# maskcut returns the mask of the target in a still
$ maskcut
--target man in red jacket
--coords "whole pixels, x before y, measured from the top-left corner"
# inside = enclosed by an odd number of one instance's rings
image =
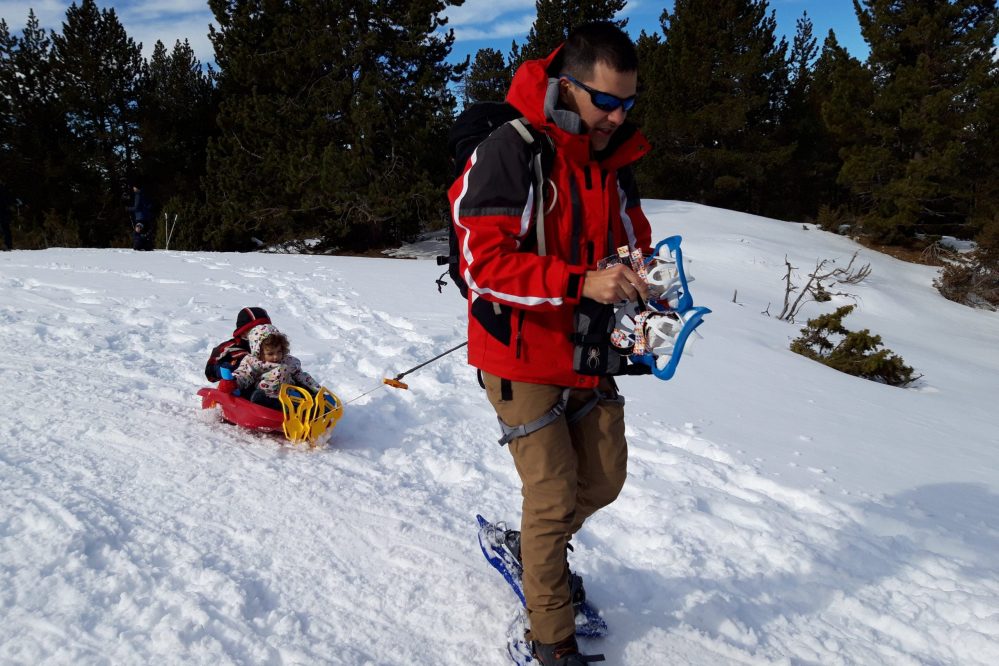
[[[610,23],[592,23],[574,29],[563,46],[545,59],[525,62],[517,71],[506,98],[534,128],[541,131],[554,147],[554,164],[541,194],[533,190],[529,148],[512,124],[503,125],[481,142],[448,193],[459,243],[459,267],[469,287],[468,361],[479,369],[489,399],[499,417],[523,486],[521,554],[532,649],[542,666],[585,664],[576,644],[573,603],[584,597],[580,580],[567,568],[567,542],[588,517],[617,498],[626,477],[627,453],[623,406],[612,377],[584,373],[574,341],[581,308],[647,297],[647,286],[623,263],[600,271],[596,263],[623,245],[650,253],[651,229],[641,207],[630,165],[649,150],[648,142],[625,117],[636,101],[638,56],[629,36]],[[532,252],[520,247],[533,241],[536,206],[544,206],[544,234]]]

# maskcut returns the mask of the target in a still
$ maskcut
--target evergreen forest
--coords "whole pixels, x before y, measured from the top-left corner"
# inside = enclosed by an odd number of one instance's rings
[[[170,249],[241,251],[288,241],[319,238],[315,251],[363,252],[395,245],[447,224],[446,189],[452,174],[446,147],[447,131],[462,108],[479,101],[501,100],[518,63],[550,53],[574,25],[591,20],[621,21],[625,0],[536,0],[537,18],[523,43],[512,42],[509,53],[484,48],[462,63],[452,61],[454,37],[442,12],[462,0],[341,0],[210,0],[214,63],[199,62],[188,42],[156,43],[148,59],[111,9],[100,9],[93,0],[78,0],[67,11],[60,30],[46,30],[29,9],[22,28],[0,20],[0,179],[9,193],[15,241],[19,247],[128,247],[131,185],[139,183],[154,205],[159,248],[170,231]],[[655,148],[638,166],[639,187],[646,198],[678,199],[842,230],[885,246],[910,246],[945,233],[999,247],[999,73],[996,0],[854,0],[854,11],[870,55],[862,62],[843,49],[833,32],[817,36],[806,12],[790,42],[778,34],[774,12],[767,0],[665,0],[658,32],[636,36],[640,59],[639,102],[631,114]]]

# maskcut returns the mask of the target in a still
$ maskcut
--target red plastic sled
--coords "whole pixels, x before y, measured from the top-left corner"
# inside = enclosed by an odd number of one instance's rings
[[[246,399],[232,394],[224,392],[217,388],[205,387],[196,392],[202,397],[202,409],[209,409],[217,406],[221,408],[224,421],[249,429],[273,432],[282,432],[282,427],[284,416],[281,410],[276,410],[253,403]]]

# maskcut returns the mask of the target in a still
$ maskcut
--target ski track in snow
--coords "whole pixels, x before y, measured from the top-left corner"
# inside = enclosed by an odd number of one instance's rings
[[[459,351],[407,377],[411,391],[379,388],[350,403],[328,449],[302,450],[220,423],[194,396],[210,348],[228,336],[239,306],[265,305],[310,373],[347,401],[464,339],[462,304],[453,294],[437,296],[429,262],[313,257],[78,250],[6,253],[0,257],[0,329],[8,348],[0,368],[0,407],[7,416],[0,425],[0,662],[7,664],[504,664],[504,632],[515,598],[483,560],[475,539],[474,513],[517,523],[520,487],[507,451],[496,445],[496,419]],[[813,434],[801,434],[786,452],[788,481],[748,442],[710,438],[705,420],[686,422],[668,409],[687,368],[671,383],[621,381],[628,400],[629,480],[618,501],[586,523],[571,560],[612,629],[606,640],[586,644],[615,664],[991,664],[999,661],[999,522],[995,492],[979,482],[917,483],[896,493],[862,492],[839,481],[852,470],[812,460]],[[746,424],[756,439],[769,436],[763,418]],[[824,426],[801,422],[799,433],[821,433]]]

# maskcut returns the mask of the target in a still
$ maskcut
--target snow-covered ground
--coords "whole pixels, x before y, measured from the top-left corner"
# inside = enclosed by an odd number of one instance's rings
[[[407,376],[409,392],[382,387],[349,403],[328,449],[305,450],[223,424],[195,397],[209,349],[229,335],[240,306],[264,305],[308,370],[347,402],[464,339],[464,306],[453,287],[438,295],[434,261],[310,256],[54,249],[0,253],[0,664],[504,664],[504,630],[515,604],[513,594],[482,557],[475,539],[475,514],[517,523],[520,488],[508,452],[498,446],[495,418],[460,351]],[[860,305],[845,324],[877,333],[924,378],[905,390],[839,374],[787,350],[805,319],[849,301],[809,305],[797,326],[770,318],[783,301],[784,256],[804,274],[822,257],[847,261],[858,245],[812,228],[678,202],[646,202],[657,238],[682,233],[697,303],[714,309],[673,381],[631,377],[620,382],[628,399],[629,480],[620,499],[587,523],[571,560],[612,629],[606,640],[585,647],[605,653],[609,664],[999,664],[999,315],[945,301],[930,285],[936,271],[858,249],[873,275],[853,289]]]

